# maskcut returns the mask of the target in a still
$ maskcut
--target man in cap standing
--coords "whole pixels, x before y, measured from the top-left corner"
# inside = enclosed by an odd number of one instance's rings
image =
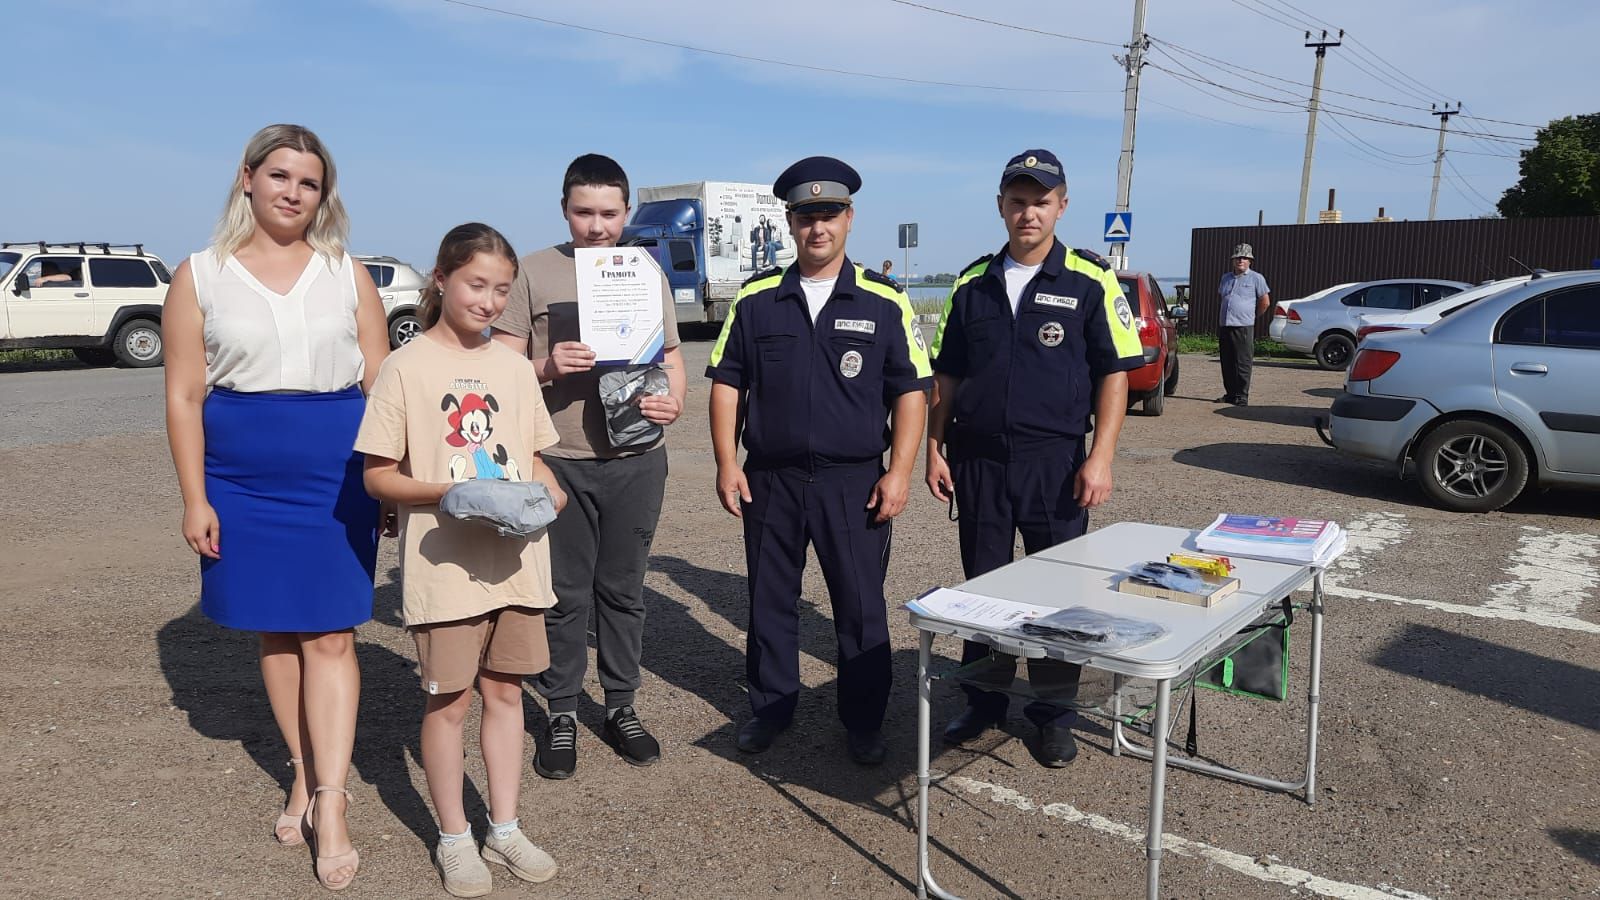
[[[1221,306],[1219,321],[1219,353],[1225,394],[1216,402],[1247,406],[1252,368],[1256,321],[1270,306],[1269,288],[1264,277],[1252,269],[1253,253],[1251,245],[1242,243],[1234,247],[1231,270],[1223,275],[1219,287]]]
[[[1011,562],[1018,531],[1029,555],[1086,533],[1088,510],[1105,502],[1113,487],[1111,467],[1127,404],[1127,373],[1144,362],[1130,307],[1108,262],[1091,251],[1068,249],[1053,233],[1068,204],[1061,162],[1047,150],[1035,149],[1014,156],[1003,169],[997,203],[1009,237],[999,256],[984,256],[962,271],[949,295],[931,351],[935,385],[926,452],[926,480],[934,496],[943,502],[954,495],[963,570],[969,579]],[[1035,700],[1024,712],[1041,730],[1037,758],[1048,767],[1066,766],[1078,752],[1070,728],[1077,714],[1069,708]],[[1008,696],[967,686],[968,708],[944,731],[947,743],[964,743],[1005,720]],[[1029,679],[1037,686],[1049,682],[1066,698],[1075,693],[1081,667],[1044,660],[1029,660]],[[989,645],[969,641],[964,644],[963,663],[976,662],[991,653]],[[1085,454],[1085,437],[1094,430],[1093,450]]]
[[[731,307],[706,371],[713,383],[709,410],[720,503],[743,522],[751,609],[747,638],[747,676],[753,715],[738,731],[738,749],[755,754],[766,750],[793,719],[800,687],[798,608],[807,544],[814,547],[829,591],[838,645],[837,703],[852,760],[877,766],[886,756],[880,731],[891,685],[891,659],[883,585],[890,545],[891,522],[904,508],[926,413],[925,393],[932,377],[908,301],[892,282],[851,262],[844,253],[860,176],[843,161],[813,156],[791,165],[774,183],[774,195],[786,202],[788,224],[798,246],[795,266],[761,272],[746,282]],[[736,461],[740,427],[748,457],[742,470]]]

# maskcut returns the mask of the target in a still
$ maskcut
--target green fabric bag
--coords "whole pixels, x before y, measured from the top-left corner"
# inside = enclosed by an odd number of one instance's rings
[[[1282,702],[1289,694],[1289,629],[1293,619],[1292,607],[1286,599],[1283,612],[1275,618],[1243,630],[1240,635],[1256,632],[1244,644],[1198,673],[1195,681],[1199,687],[1242,696]]]

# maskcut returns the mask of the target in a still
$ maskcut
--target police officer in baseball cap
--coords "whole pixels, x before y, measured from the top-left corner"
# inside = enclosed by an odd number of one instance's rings
[[[1112,489],[1111,465],[1127,405],[1127,372],[1144,364],[1130,306],[1109,263],[1091,251],[1067,248],[1053,233],[1067,206],[1065,173],[1059,159],[1046,149],[1029,149],[1009,159],[1002,172],[997,205],[1009,238],[998,254],[983,256],[962,271],[947,301],[931,351],[936,383],[926,448],[926,481],[937,500],[954,500],[963,570],[969,579],[1011,562],[1018,531],[1029,555],[1085,534],[1089,509],[1104,503]],[[1076,756],[1073,709],[1036,701],[1023,711],[1041,730],[1036,758],[1045,766],[1062,767]],[[1008,697],[966,685],[968,708],[945,729],[945,741],[958,745],[1005,721]],[[1075,693],[1080,667],[1046,660],[1029,660],[1029,679],[1037,685],[1048,681],[1064,695]],[[990,646],[968,641],[962,659],[970,664],[991,654]],[[1096,431],[1091,453],[1086,446],[1088,431]]]
[[[736,742],[741,752],[758,753],[768,748],[794,717],[800,688],[798,607],[807,544],[814,548],[828,587],[839,649],[837,701],[850,757],[861,765],[880,765],[886,754],[880,731],[891,686],[891,657],[883,586],[893,520],[906,505],[932,375],[906,296],[890,279],[851,262],[844,252],[861,178],[849,165],[829,157],[810,157],[786,169],[773,184],[797,243],[796,265],[760,272],[745,283],[731,307],[707,369],[712,385],[710,409],[719,502],[743,523],[751,610],[747,641],[747,677],[753,716],[740,728]],[[742,469],[736,458],[741,424],[747,456]]]

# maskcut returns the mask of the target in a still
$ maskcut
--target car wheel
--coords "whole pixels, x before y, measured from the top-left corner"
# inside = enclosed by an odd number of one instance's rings
[[[125,365],[134,368],[154,367],[163,364],[164,350],[159,323],[146,319],[135,319],[126,323],[118,330],[113,346],[113,351],[117,359]]]
[[[392,348],[398,348],[414,339],[422,333],[424,329],[420,320],[414,314],[406,313],[394,317],[389,324],[389,337]]]
[[[1323,336],[1316,344],[1312,352],[1318,364],[1323,369],[1331,371],[1343,371],[1348,367],[1356,349],[1354,340],[1346,334],[1336,332]]]
[[[1521,493],[1529,478],[1529,464],[1526,452],[1517,438],[1500,426],[1480,420],[1459,420],[1444,424],[1430,432],[1419,444],[1415,454],[1417,476],[1423,491],[1438,504],[1451,510],[1467,512],[1489,512],[1505,506]]]
[[[1159,416],[1163,413],[1166,396],[1162,388],[1158,387],[1149,392],[1142,401],[1142,410],[1144,415],[1152,417]]]
[[[1179,379],[1179,373],[1180,359],[1174,350],[1169,350],[1172,360],[1172,369],[1163,385],[1162,390],[1166,396],[1172,396],[1176,393]]]
[[[79,361],[88,366],[97,367],[102,367],[114,365],[118,359],[113,351],[97,348],[75,348],[72,352]]]

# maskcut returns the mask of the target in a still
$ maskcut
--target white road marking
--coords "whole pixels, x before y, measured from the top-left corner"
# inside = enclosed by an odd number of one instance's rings
[[[1513,581],[1496,585],[1490,589],[1491,598],[1486,605],[1490,608],[1521,611],[1553,616],[1575,617],[1600,583],[1600,567],[1591,562],[1600,560],[1600,537],[1552,531],[1532,526],[1524,526],[1510,566],[1504,571]]]
[[[1338,900],[1391,900],[1398,897],[1407,900],[1430,900],[1425,895],[1382,884],[1370,887],[1323,878],[1303,870],[1275,863],[1262,864],[1247,856],[1163,832],[1162,843],[1164,851],[1195,858],[1238,872],[1264,882],[1280,884]],[[948,776],[943,783],[971,794],[989,797],[991,801],[1026,812],[1038,811],[1047,817],[1069,824],[1082,826],[1142,847],[1145,840],[1145,831],[1095,814],[1082,812],[1068,803],[1052,803],[1041,806],[1013,789],[960,776]]]
[[[1420,606],[1450,613],[1488,619],[1516,621],[1552,628],[1595,634],[1600,634],[1600,624],[1574,617],[1461,604],[1415,598],[1409,598],[1345,586],[1325,577],[1324,590],[1325,595],[1348,599],[1363,600]]]
[[[1403,540],[1411,531],[1402,514],[1388,512],[1368,512],[1359,516],[1345,527],[1348,542],[1346,550],[1332,568],[1334,572],[1351,575],[1358,574],[1366,563],[1384,549]]]
[[[1362,514],[1347,525],[1348,549],[1324,576],[1324,589],[1327,596],[1418,606],[1455,614],[1497,620],[1518,621],[1534,625],[1600,635],[1600,625],[1577,617],[1584,599],[1600,582],[1600,568],[1584,560],[1600,558],[1600,537],[1554,532],[1527,526],[1508,572],[1517,581],[1491,588],[1491,598],[1485,605],[1470,605],[1429,599],[1404,597],[1351,586],[1344,581],[1360,574],[1381,552],[1405,539],[1412,531],[1402,514],[1376,511]]]

